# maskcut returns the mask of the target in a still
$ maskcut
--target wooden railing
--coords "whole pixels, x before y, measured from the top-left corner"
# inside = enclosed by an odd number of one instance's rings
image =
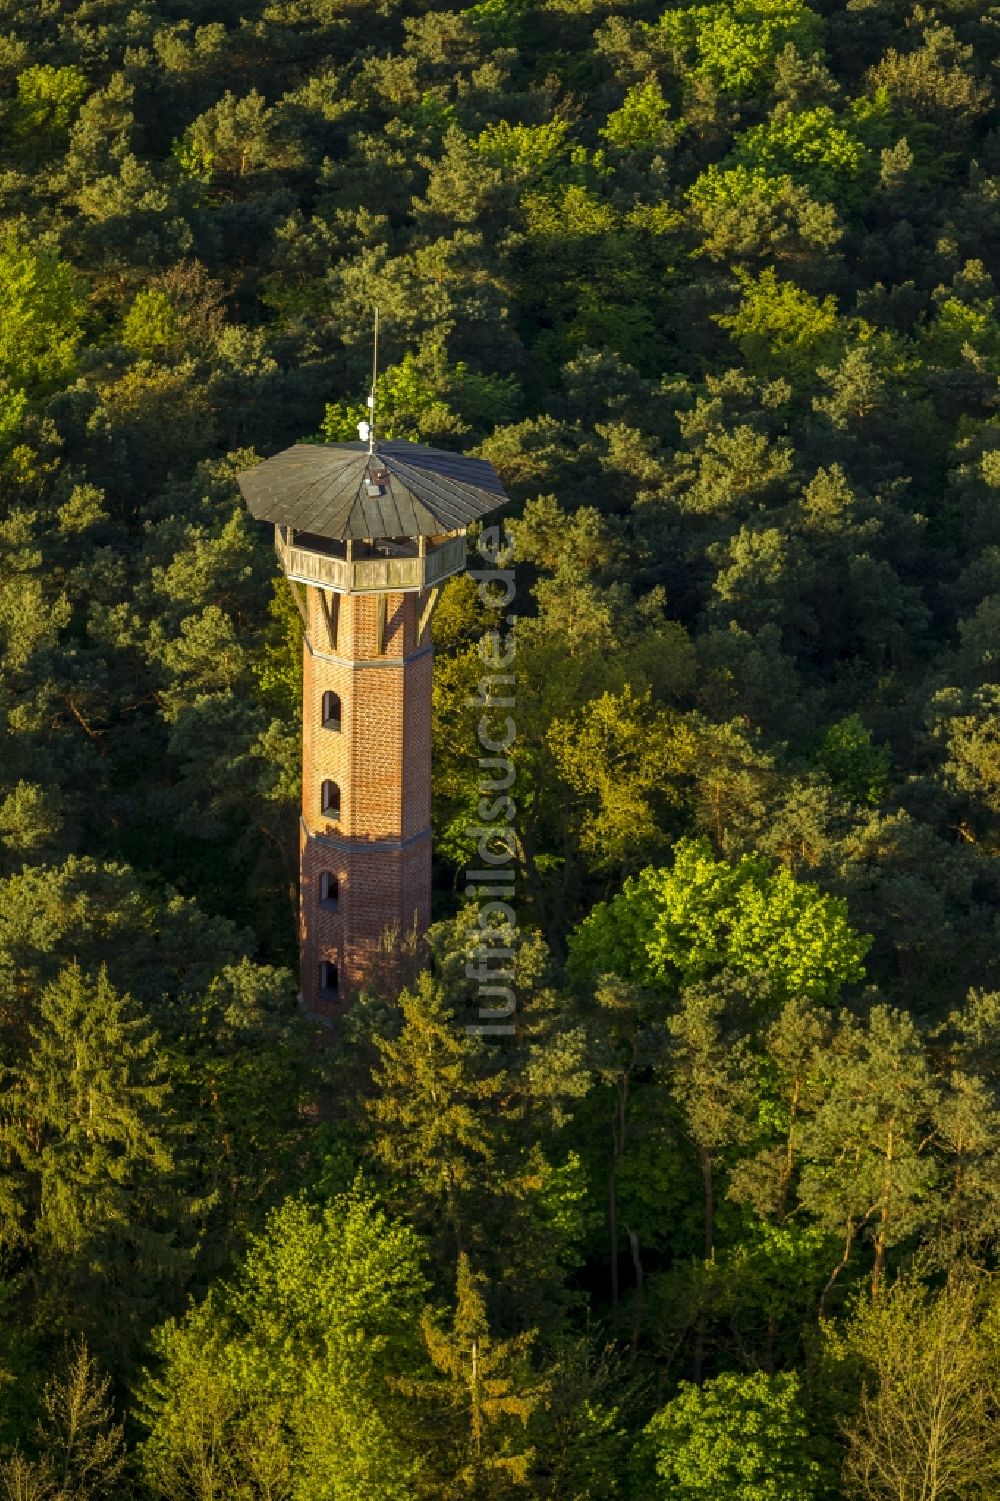
[[[370,556],[350,559],[337,557],[286,541],[281,528],[275,527],[275,551],[286,575],[296,581],[323,586],[343,593],[420,591],[465,568],[466,543],[464,534],[456,534],[428,550],[424,555],[402,556],[398,555]]]

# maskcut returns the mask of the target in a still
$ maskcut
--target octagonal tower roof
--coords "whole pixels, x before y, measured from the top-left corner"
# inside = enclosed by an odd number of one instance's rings
[[[429,535],[460,530],[504,503],[508,499],[490,462],[403,441],[381,441],[370,451],[367,443],[297,444],[238,476],[240,487],[254,518],[336,540]]]

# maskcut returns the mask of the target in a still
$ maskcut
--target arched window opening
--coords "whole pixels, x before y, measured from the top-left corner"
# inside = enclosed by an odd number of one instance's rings
[[[339,785],[334,780],[327,779],[322,782],[321,803],[321,809],[324,816],[331,819],[338,819],[341,811],[341,801]]]
[[[336,731],[341,731],[341,700],[338,694],[330,690],[323,692],[322,701],[322,724],[324,728]]]
[[[339,894],[339,881],[337,875],[330,871],[322,871],[320,877],[320,903],[325,910],[332,911],[338,910]]]
[[[321,961],[319,968],[319,987],[321,998],[333,1000],[338,997],[339,980],[337,963],[330,961]]]

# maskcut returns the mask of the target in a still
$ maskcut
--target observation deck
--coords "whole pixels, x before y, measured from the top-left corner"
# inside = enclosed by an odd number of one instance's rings
[[[347,595],[385,592],[402,593],[423,591],[464,570],[466,560],[465,529],[438,537],[354,539],[338,540],[308,532],[295,532],[292,527],[275,525],[275,550],[288,579]]]

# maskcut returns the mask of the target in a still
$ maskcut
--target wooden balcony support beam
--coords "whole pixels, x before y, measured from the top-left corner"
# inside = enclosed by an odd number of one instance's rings
[[[418,620],[417,637],[418,643],[423,643],[425,633],[429,626],[435,609],[439,601],[442,590],[442,585],[434,585],[428,591],[422,603]]]

